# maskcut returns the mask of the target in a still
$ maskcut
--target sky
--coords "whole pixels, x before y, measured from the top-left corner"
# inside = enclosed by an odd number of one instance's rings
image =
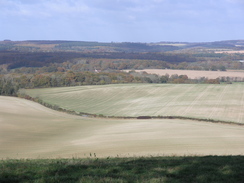
[[[10,39],[14,41],[27,40],[63,40],[86,41],[111,42],[158,42],[162,41],[183,42],[204,42],[228,40],[244,39],[244,0],[0,0],[0,40]]]

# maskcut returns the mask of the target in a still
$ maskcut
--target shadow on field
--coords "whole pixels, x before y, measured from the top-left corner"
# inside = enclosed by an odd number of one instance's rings
[[[204,157],[154,157],[148,158],[144,157],[140,158],[118,158],[96,159],[89,158],[87,159],[62,159],[40,160],[4,160],[0,161],[0,183],[10,182],[14,183],[15,182],[167,182],[196,182],[200,183],[207,182],[231,182],[240,183],[244,182],[244,156],[206,156]]]

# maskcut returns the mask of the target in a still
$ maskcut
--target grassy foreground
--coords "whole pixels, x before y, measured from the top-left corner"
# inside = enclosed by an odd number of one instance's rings
[[[204,157],[155,157],[147,158],[143,157],[139,158],[118,158],[96,159],[91,158],[83,159],[66,159],[26,160],[4,160],[0,161],[0,183],[10,182],[12,183],[19,182],[70,182],[182,182],[199,182],[197,183],[206,182],[232,182],[239,183],[244,182],[244,156],[206,156]]]

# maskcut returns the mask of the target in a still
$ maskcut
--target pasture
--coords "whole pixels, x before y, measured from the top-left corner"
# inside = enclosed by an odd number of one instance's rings
[[[79,113],[86,113],[107,116],[115,116],[119,117],[124,116],[130,117],[147,116],[179,116],[191,118],[208,119],[223,121],[227,122],[244,123],[244,84],[240,83],[236,83],[231,85],[223,84],[218,85],[208,84],[129,84],[111,85],[89,86],[67,87],[59,88],[33,89],[21,90],[21,93],[25,93],[34,98],[38,97],[46,103],[59,106],[61,108]]]
[[[120,156],[118,157],[137,156],[190,155],[243,155],[244,151],[244,127],[238,125],[211,123],[187,120],[169,119],[139,120],[133,119],[134,120],[87,118],[68,114],[52,110],[34,102],[18,98],[0,96],[0,159],[13,158],[54,158],[99,157]],[[65,88],[73,93],[75,88]],[[66,90],[62,87],[59,91],[62,93]],[[53,90],[46,90],[46,94]],[[110,85],[106,87],[112,89]],[[86,91],[87,87],[82,88]],[[137,87],[132,85],[127,85],[130,86]]]

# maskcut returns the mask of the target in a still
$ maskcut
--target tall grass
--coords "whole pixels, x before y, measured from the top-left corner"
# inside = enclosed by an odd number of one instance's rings
[[[194,182],[202,183],[209,182],[222,182],[220,183],[228,182],[239,183],[244,182],[244,156],[206,156],[204,157],[155,157],[147,158],[143,157],[135,158],[115,158],[99,159],[95,158],[79,159],[68,159],[30,160],[26,159],[20,160],[4,160],[0,161],[0,182],[5,183],[9,182],[13,183],[26,182],[47,182],[51,183],[62,182],[167,182],[185,182],[189,183]]]

